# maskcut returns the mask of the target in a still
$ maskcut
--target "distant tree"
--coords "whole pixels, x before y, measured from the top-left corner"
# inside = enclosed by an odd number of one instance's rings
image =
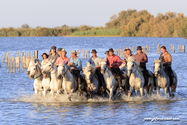
[[[39,28],[43,28],[40,26],[35,27],[38,29]]]
[[[25,23],[26,24],[21,25],[21,28],[26,29],[30,28],[29,27],[29,25]]]
[[[62,27],[61,25],[61,28],[69,28],[69,25],[68,27],[65,23]]]
[[[115,14],[110,17],[110,21],[112,21],[116,19],[117,17],[117,15]]]
[[[91,28],[87,25],[81,25],[79,29],[80,29],[80,31],[90,30]]]

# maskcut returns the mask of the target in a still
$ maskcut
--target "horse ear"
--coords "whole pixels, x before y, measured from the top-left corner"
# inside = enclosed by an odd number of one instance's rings
[[[155,59],[154,57],[154,61],[155,63]]]

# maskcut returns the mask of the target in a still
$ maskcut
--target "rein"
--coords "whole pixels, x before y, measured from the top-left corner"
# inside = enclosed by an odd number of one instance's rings
[[[42,77],[42,73],[40,71],[40,75],[35,77],[34,79],[36,79],[40,77],[41,75]],[[38,67],[36,66],[37,71],[38,69]]]
[[[62,73],[63,76],[66,76],[64,75],[68,72],[68,68],[63,75]],[[65,67],[65,66],[64,65],[64,67]]]
[[[50,70],[54,67],[53,66],[47,71],[47,72],[52,71]],[[56,72],[52,73],[50,74],[55,74]]]
[[[35,79],[40,78],[38,77],[42,76],[42,73],[39,73],[41,74],[33,79]]]
[[[163,72],[164,71],[163,66],[162,67],[160,62],[160,69],[158,75],[161,75]],[[154,67],[155,67],[155,66],[154,65]]]

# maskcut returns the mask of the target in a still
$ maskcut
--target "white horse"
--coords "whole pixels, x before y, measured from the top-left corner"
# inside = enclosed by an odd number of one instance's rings
[[[173,93],[174,92],[176,92],[177,82],[177,76],[175,72],[173,70],[174,77],[173,84],[175,87],[176,88],[172,91],[170,91],[170,80],[168,76],[164,70],[162,61],[158,59],[159,60],[155,60],[154,58],[154,63],[155,77],[155,81],[157,88],[157,95],[159,95],[159,89],[161,88],[165,90],[165,96],[167,95],[167,91],[168,92],[170,96],[174,96]]]
[[[57,75],[57,68],[55,64],[54,65],[53,61],[48,61],[48,63],[47,64],[43,66],[43,71],[42,69],[43,74],[46,74],[50,72],[51,76],[50,88],[51,90],[52,97],[54,97],[54,93],[56,93],[60,94],[62,86],[58,80]]]
[[[99,82],[95,75],[96,75],[95,72],[96,68],[93,66],[88,62],[86,66],[87,67],[83,67],[83,74],[84,74],[87,85],[87,91],[89,91],[93,94],[98,92],[99,86]]]
[[[62,87],[64,91],[64,94],[69,94],[71,95],[67,98],[71,101],[71,97],[74,91],[75,92],[77,89],[78,85],[72,74],[70,72],[68,66],[63,63],[60,64],[58,64],[58,71],[57,75],[59,79],[63,78]]]
[[[129,78],[130,76],[129,81],[129,83],[132,89],[131,90],[132,93],[134,90],[135,89],[140,91],[141,96],[143,96],[143,89],[145,80],[142,73],[138,67],[139,66],[139,62],[138,64],[132,56],[128,58],[127,63],[127,74]],[[130,93],[128,93],[128,98],[130,95]]]
[[[128,75],[130,78],[129,83],[130,81],[130,85],[132,88],[137,90],[140,91],[141,96],[143,96],[144,92],[142,89],[144,88],[145,81],[142,71],[141,73],[141,69],[138,67],[139,65],[131,55],[128,59],[127,68],[128,66]],[[146,90],[148,95],[149,94],[151,95],[153,91],[154,87],[154,78],[153,74],[149,69],[148,72],[149,76],[147,76],[148,78],[148,88]]]
[[[106,82],[106,87],[109,91],[110,92],[106,91],[107,92],[109,96],[109,100],[112,101],[110,100],[114,100],[114,95],[113,94],[114,92],[117,88],[117,82],[112,73],[109,69],[109,67],[107,65],[106,60],[103,61],[102,59],[100,64],[101,66],[101,73],[103,74],[105,82]]]
[[[45,75],[42,71],[43,76],[42,85],[44,89],[43,94],[44,98],[46,96],[48,91],[50,90],[50,86],[51,78],[50,73],[46,73]],[[43,65],[41,69],[43,70]]]
[[[36,59],[33,63],[33,61],[30,62],[27,70],[27,76],[28,74],[30,79],[34,79],[34,85],[33,83],[35,94],[37,95],[41,95],[42,91],[43,91],[42,87],[42,83],[43,75],[42,77],[41,67],[40,69],[41,65],[40,64],[36,62]]]

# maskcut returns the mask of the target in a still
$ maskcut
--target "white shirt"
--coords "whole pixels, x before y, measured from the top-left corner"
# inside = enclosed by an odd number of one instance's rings
[[[94,58],[93,60],[93,55],[89,60],[88,62],[93,66],[97,67],[100,66],[100,58],[96,56],[95,60]]]

